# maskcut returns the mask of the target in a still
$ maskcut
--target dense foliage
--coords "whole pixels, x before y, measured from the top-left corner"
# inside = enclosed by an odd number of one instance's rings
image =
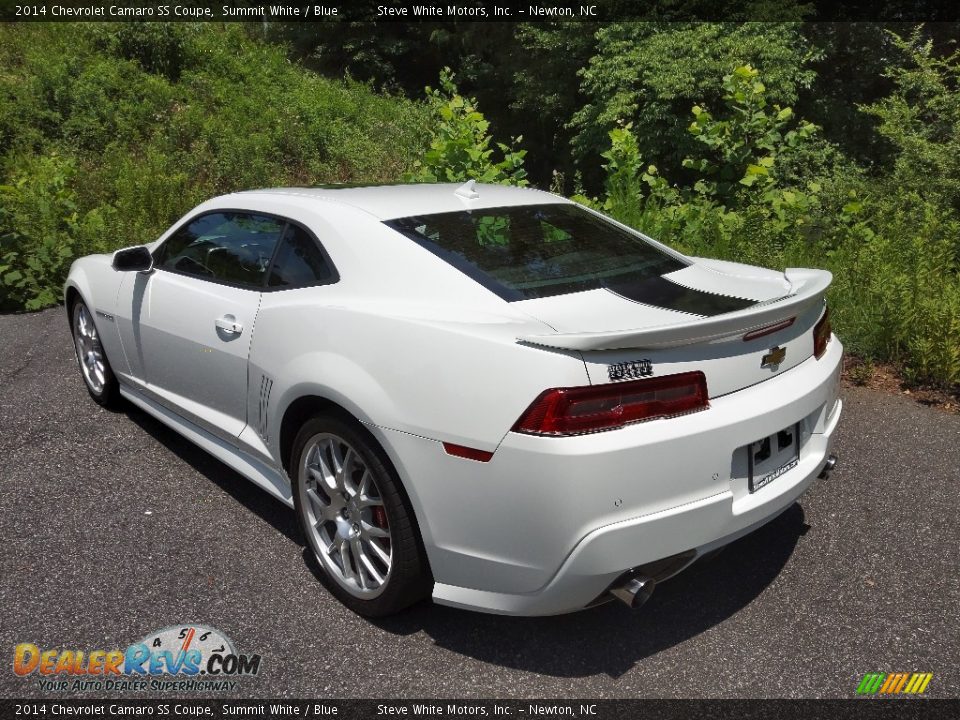
[[[73,256],[148,240],[198,200],[233,188],[332,181],[475,180],[538,185],[571,195],[692,254],[778,267],[826,267],[836,276],[829,298],[836,328],[849,349],[865,358],[895,362],[910,380],[956,388],[960,383],[960,62],[957,25],[912,27],[865,24],[746,23],[737,25],[660,23],[418,24],[223,27],[155,24],[0,28],[0,297],[0,307],[33,309],[51,304]]]
[[[130,23],[110,26],[24,24],[0,26],[0,286],[0,309],[34,309],[55,303],[70,262],[82,254],[150,241],[189,208],[216,194],[254,187],[342,182],[392,181],[411,170],[426,140],[426,108],[418,103],[378,94],[359,82],[324,78],[289,61],[285,49],[251,38],[241,26]]]
[[[403,179],[412,182],[447,182],[472,179],[478,182],[511,184],[521,186],[527,185],[526,172],[523,166],[526,151],[513,148],[523,137],[515,138],[511,145],[496,142],[496,148],[492,147],[493,140],[489,132],[489,123],[478,109],[476,99],[460,95],[454,81],[454,74],[446,67],[440,74],[440,88],[426,87],[427,103],[433,117],[432,137],[422,159],[414,162],[415,171]]]

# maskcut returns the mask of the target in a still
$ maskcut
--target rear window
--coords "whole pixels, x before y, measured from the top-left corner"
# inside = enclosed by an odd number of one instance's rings
[[[681,269],[686,265],[631,233],[575,205],[549,204],[508,207],[423,215],[390,220],[387,224],[508,301],[523,300],[601,288],[631,285]]]

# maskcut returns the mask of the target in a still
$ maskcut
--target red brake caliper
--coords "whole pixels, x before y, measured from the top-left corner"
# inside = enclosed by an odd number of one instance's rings
[[[380,529],[387,529],[388,525],[387,516],[383,506],[374,506],[372,509],[372,513],[374,522]]]

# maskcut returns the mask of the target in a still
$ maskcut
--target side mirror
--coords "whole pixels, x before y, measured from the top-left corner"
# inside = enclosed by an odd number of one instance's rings
[[[113,270],[127,272],[140,272],[147,273],[153,270],[153,258],[148,248],[144,246],[138,246],[120,250],[114,253],[112,263]]]

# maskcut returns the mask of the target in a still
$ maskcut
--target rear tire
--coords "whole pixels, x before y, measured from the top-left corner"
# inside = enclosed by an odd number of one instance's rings
[[[308,547],[321,569],[325,586],[347,607],[362,616],[375,617],[393,614],[429,595],[432,581],[413,513],[394,469],[382,449],[372,436],[356,422],[335,414],[323,414],[306,421],[294,441],[289,465],[296,514]]]
[[[71,327],[75,351],[81,375],[88,392],[95,402],[105,407],[116,407],[120,399],[118,383],[113,373],[108,359],[100,341],[99,334],[90,311],[83,300],[77,298],[71,309]]]

